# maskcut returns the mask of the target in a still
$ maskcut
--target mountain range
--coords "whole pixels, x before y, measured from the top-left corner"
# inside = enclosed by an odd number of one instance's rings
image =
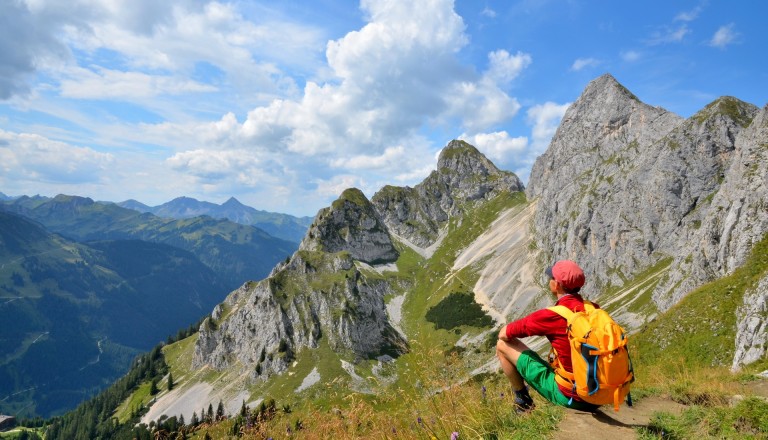
[[[123,402],[97,414],[84,409],[54,424],[52,439],[66,434],[68,426],[95,422],[105,431],[119,425],[195,418],[199,409],[220,402],[224,413],[233,414],[277,400],[287,415],[294,411],[309,425],[335,426],[347,436],[369,435],[379,428],[374,408],[387,413],[392,433],[451,433],[436,420],[423,420],[417,409],[436,404],[442,395],[469,382],[481,409],[467,417],[479,416],[503,396],[485,395],[499,366],[493,351],[499,326],[553,302],[540,275],[555,259],[575,259],[586,271],[585,297],[599,302],[641,342],[641,361],[656,357],[699,367],[739,371],[753,365],[767,365],[768,313],[765,306],[768,281],[768,106],[760,108],[732,97],[720,97],[688,119],[642,102],[609,74],[593,80],[567,110],[546,152],[535,161],[527,187],[512,173],[499,169],[472,145],[455,139],[441,151],[435,171],[415,187],[385,186],[370,198],[352,187],[316,215],[296,251],[273,266],[268,275],[242,284],[214,307],[192,335],[162,348],[173,385],[149,395],[146,384],[120,395]],[[464,403],[453,399],[446,411],[461,413]],[[525,341],[536,350],[544,351],[546,340]],[[285,431],[303,429],[299,421]]]
[[[220,205],[214,203],[202,201],[187,197],[180,197],[155,207],[150,207],[134,200],[129,200],[117,203],[118,206],[138,211],[151,213],[157,216],[166,218],[183,219],[205,215],[218,219],[227,219],[233,222],[245,225],[251,225],[263,230],[273,236],[281,239],[299,243],[305,234],[312,221],[312,217],[295,217],[290,215],[258,210],[243,204],[233,197]]]
[[[4,330],[0,338],[0,410],[19,415],[50,415],[65,412],[126,372],[133,357],[195,323],[230,291],[247,280],[264,278],[274,265],[297,249],[296,243],[276,238],[257,228],[206,216],[177,220],[160,217],[81,197],[60,195],[54,198],[36,197],[9,198],[0,204],[0,306]]]
[[[554,259],[575,258],[587,271],[586,296],[598,301],[634,333],[650,325],[698,287],[736,270],[768,231],[767,189],[768,111],[730,97],[719,98],[688,119],[643,103],[610,75],[593,80],[566,113],[546,153],[536,160],[527,189],[513,174],[500,170],[466,141],[452,141],[441,152],[436,171],[414,188],[385,186],[369,200],[359,190],[347,189],[333,205],[319,212],[296,253],[260,281],[243,285],[218,306],[186,345],[185,362],[171,364],[171,370],[187,382],[161,397],[144,418],[146,422],[162,415],[190,415],[195,406],[191,402],[223,401],[233,412],[241,402],[257,402],[268,396],[279,396],[291,402],[324,397],[321,384],[333,384],[364,393],[384,392],[382,383],[405,390],[417,388],[415,360],[430,347],[465,352],[464,360],[477,374],[496,365],[491,350],[474,350],[493,330],[459,325],[455,331],[436,330],[426,318],[427,312],[455,293],[469,292],[498,325],[550,303],[538,275]],[[748,299],[736,310],[728,311],[739,325],[715,362],[735,368],[765,356],[766,311],[758,312],[761,337],[748,336],[741,328],[756,328]],[[764,295],[754,284],[738,296]]]

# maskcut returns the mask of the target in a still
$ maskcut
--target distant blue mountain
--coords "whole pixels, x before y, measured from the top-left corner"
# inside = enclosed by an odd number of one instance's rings
[[[184,219],[205,215],[219,219],[226,219],[240,224],[256,226],[275,237],[294,242],[300,243],[312,222],[313,217],[295,217],[287,214],[275,213],[256,209],[243,204],[233,197],[220,205],[187,197],[179,197],[173,200],[158,206],[150,207],[135,200],[128,200],[117,204],[118,206],[167,218]]]

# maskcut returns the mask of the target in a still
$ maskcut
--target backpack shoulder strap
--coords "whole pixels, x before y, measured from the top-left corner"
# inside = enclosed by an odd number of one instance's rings
[[[556,313],[567,320],[569,320],[574,314],[574,312],[562,305],[558,305],[556,306],[548,307],[547,309],[555,313]]]
[[[592,302],[588,300],[584,300],[583,302],[585,310],[588,313],[596,309],[596,308]]]

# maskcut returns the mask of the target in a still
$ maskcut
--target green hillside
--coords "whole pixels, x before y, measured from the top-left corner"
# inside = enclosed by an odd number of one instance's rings
[[[48,416],[69,410],[125,373],[132,358],[197,320],[211,309],[227,293],[223,281],[190,253],[167,245],[130,240],[106,241],[83,244],[67,240],[22,217],[0,211],[0,373],[0,413],[10,413],[20,417],[36,415]]]

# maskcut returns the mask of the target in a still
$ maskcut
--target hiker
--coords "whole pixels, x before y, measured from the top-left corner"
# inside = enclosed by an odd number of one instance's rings
[[[584,411],[595,411],[599,406],[588,403],[582,400],[573,389],[559,383],[556,379],[557,374],[552,366],[517,338],[533,336],[545,336],[549,340],[561,366],[568,372],[572,372],[570,343],[567,334],[567,320],[554,311],[545,308],[504,326],[499,333],[496,349],[502,370],[509,380],[515,395],[515,410],[519,413],[530,411],[534,408],[534,403],[529,393],[526,383],[532,387],[547,400],[557,405]],[[576,312],[585,310],[584,299],[578,294],[586,279],[581,268],[575,262],[568,260],[560,260],[544,271],[549,281],[549,288],[556,298],[556,303]]]

